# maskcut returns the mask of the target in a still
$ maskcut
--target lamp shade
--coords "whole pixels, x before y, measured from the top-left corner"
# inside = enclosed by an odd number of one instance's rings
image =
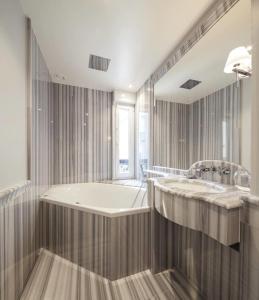
[[[233,73],[233,69],[236,67],[238,67],[238,69],[249,72],[251,71],[251,55],[245,47],[239,47],[234,49],[229,53],[228,57],[224,70],[225,73]]]

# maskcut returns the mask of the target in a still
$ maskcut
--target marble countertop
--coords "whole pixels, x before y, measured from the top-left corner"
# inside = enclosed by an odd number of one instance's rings
[[[213,188],[218,188],[220,187],[225,190],[217,193],[211,193],[195,191],[186,190],[178,188],[174,188],[172,182],[172,186],[168,187],[163,183],[163,179],[159,178],[153,178],[148,180],[154,181],[154,186],[164,192],[174,195],[206,202],[222,207],[226,209],[231,209],[235,208],[242,207],[246,199],[250,198],[250,192],[245,192],[240,190],[234,186],[230,185],[225,185],[217,183],[198,180],[194,180],[197,182],[202,182],[208,185]],[[189,180],[181,176],[169,176],[173,180]],[[167,176],[166,180],[169,179]]]
[[[246,193],[246,194],[241,195],[241,200],[245,202],[259,206],[259,197],[251,194],[250,193]]]

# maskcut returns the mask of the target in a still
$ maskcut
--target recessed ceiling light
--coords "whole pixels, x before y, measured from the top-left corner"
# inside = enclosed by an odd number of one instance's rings
[[[130,90],[133,86],[132,84],[129,84],[129,85]]]

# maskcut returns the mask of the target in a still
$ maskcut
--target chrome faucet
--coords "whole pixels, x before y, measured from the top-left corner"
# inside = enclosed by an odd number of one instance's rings
[[[231,173],[231,171],[229,167],[218,167],[218,173],[221,175],[230,175]]]
[[[228,167],[220,167],[222,166],[217,167],[215,166],[207,167],[204,165],[200,165],[194,169],[195,171],[195,175],[191,174],[189,175],[191,176],[195,176],[201,178],[204,173],[208,174],[209,172],[212,175],[216,173],[218,173],[220,176],[225,175],[230,175],[231,173],[231,169]]]

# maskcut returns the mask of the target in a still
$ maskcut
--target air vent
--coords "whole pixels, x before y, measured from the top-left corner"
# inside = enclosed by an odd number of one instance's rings
[[[201,83],[201,81],[193,80],[191,79],[187,81],[182,85],[181,84],[180,88],[188,89],[189,90],[193,88],[199,84]]]
[[[107,72],[108,70],[109,65],[111,60],[106,58],[100,57],[101,56],[90,55],[89,58],[89,68],[96,70],[101,71]]]

